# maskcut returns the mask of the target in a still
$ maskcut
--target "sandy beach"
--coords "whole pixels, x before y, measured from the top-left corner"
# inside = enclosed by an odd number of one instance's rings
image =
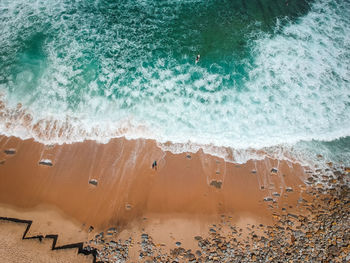
[[[178,154],[162,151],[152,140],[138,140],[114,139],[106,144],[100,144],[93,141],[60,145],[44,145],[33,141],[1,136],[0,192],[1,216],[29,219],[34,221],[31,233],[58,233],[61,240],[67,243],[74,241],[84,241],[95,234],[113,227],[136,234],[146,229],[154,233],[157,243],[163,244],[169,248],[175,247],[175,239],[190,247],[195,247],[193,237],[204,233],[210,225],[220,221],[223,215],[231,217],[232,223],[244,228],[249,224],[272,224],[274,220],[272,215],[271,202],[281,207],[288,204],[292,205],[302,196],[305,189],[305,169],[299,165],[276,160],[250,161],[244,165],[240,165],[226,162],[222,159],[199,152]],[[151,168],[154,160],[158,161],[156,169]],[[67,228],[67,220],[72,226]]]

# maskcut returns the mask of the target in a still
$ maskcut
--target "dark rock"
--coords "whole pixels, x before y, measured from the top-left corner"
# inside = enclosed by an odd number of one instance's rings
[[[266,197],[265,196],[264,201],[269,202],[270,201],[274,201],[274,199],[270,197]]]
[[[129,211],[130,210],[132,209],[132,205],[130,204],[125,204],[125,209]]]
[[[210,185],[215,187],[219,189],[221,188],[222,184],[222,182],[221,181],[217,181],[213,180],[215,181],[211,181]]]
[[[4,153],[8,155],[13,155],[17,152],[16,151],[15,149],[8,149],[4,150]]]
[[[141,238],[144,239],[148,239],[149,238],[148,234],[143,233],[142,235],[141,233]]]
[[[99,185],[98,184],[98,181],[95,179],[91,179],[90,181],[89,179],[89,184],[91,184],[95,186]]]
[[[47,159],[44,159],[40,161],[39,163],[40,165],[51,166],[49,167],[53,166],[52,161]]]
[[[176,244],[176,246],[181,246],[181,242],[178,241],[174,244]]]
[[[286,216],[292,217],[298,219],[298,216],[294,214],[288,213],[288,215]]]
[[[271,173],[277,173],[278,171],[278,169],[276,168],[272,168],[271,171]]]

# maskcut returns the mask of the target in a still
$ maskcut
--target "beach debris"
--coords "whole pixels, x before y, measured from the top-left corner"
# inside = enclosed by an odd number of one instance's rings
[[[278,171],[278,169],[276,168],[272,168],[271,171],[271,173],[277,173]]]
[[[39,161],[39,162],[40,165],[51,166],[49,167],[53,166],[52,161],[48,159],[43,159]]]
[[[221,189],[222,185],[222,183],[223,182],[214,180],[212,181],[211,181],[210,185],[215,187],[219,189]]]
[[[16,150],[11,148],[12,149],[8,149],[4,150],[4,153],[8,155],[14,155],[16,152]]]
[[[89,182],[89,184],[96,186],[98,185],[98,180],[94,179],[90,179]]]

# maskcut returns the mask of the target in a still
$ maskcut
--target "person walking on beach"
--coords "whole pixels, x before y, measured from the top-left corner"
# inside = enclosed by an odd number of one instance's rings
[[[153,169],[157,170],[157,161],[155,160],[152,164],[152,169],[155,168]]]

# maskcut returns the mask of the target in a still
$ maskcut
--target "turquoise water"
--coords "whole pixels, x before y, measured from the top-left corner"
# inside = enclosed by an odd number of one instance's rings
[[[5,106],[0,119],[0,133],[30,138],[47,143],[61,143],[93,139],[105,142],[114,137],[143,138],[154,138],[165,148],[177,152],[202,149],[235,161],[258,158],[256,151],[260,149],[274,156],[315,161],[319,152],[328,160],[350,163],[350,133],[350,69],[350,1],[311,0],[243,0],[219,1],[179,0],[175,1],[137,0],[101,0],[97,1],[45,0],[22,0],[12,1],[0,0],[0,89]],[[194,64],[197,53],[201,55],[200,63]],[[168,141],[173,142],[171,147],[161,144]],[[30,115],[20,114],[21,110]]]

